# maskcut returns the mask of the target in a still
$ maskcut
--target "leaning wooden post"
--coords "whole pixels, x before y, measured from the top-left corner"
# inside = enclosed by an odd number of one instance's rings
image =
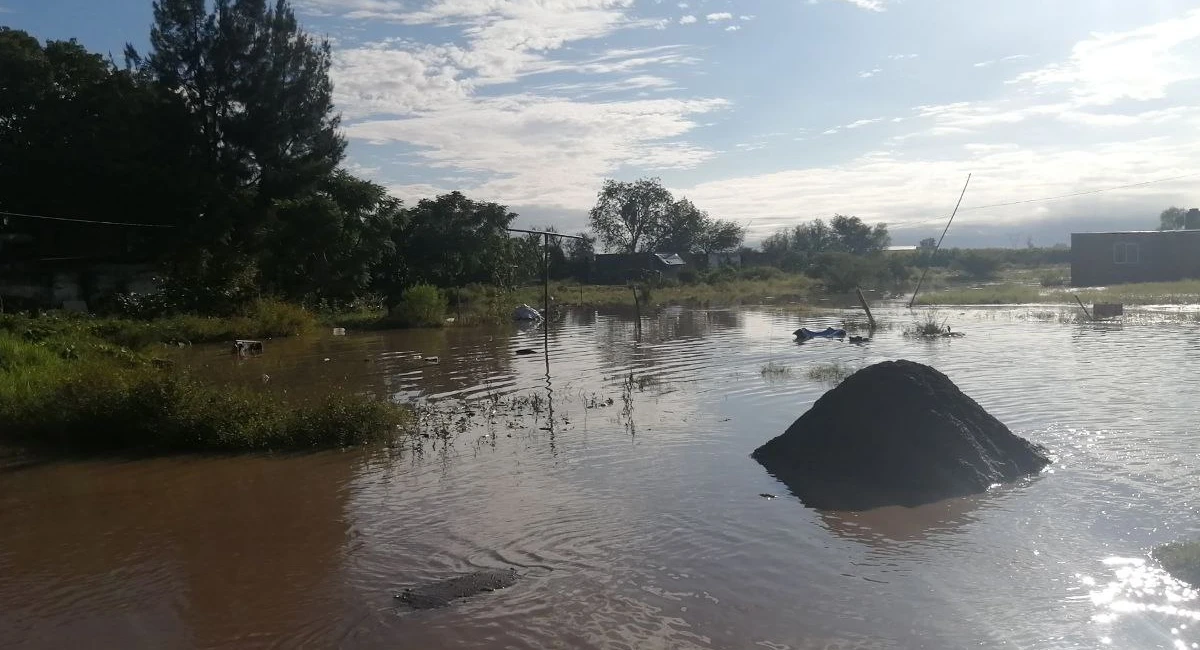
[[[1080,299],[1077,294],[1073,294],[1079,305],[1081,309],[1084,313],[1088,320],[1091,321],[1095,320],[1084,305]]]
[[[872,333],[876,328],[876,323],[874,319],[868,303],[866,300],[864,295],[860,288],[856,286],[856,294],[859,301],[867,316],[870,330]]]

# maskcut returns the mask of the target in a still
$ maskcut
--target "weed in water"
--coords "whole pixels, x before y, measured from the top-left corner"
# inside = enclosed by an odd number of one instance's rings
[[[858,369],[839,362],[832,363],[824,363],[813,366],[809,369],[807,374],[810,379],[835,385],[839,384]]]
[[[792,376],[792,370],[790,366],[773,361],[770,361],[761,367],[760,373],[764,378],[771,379],[784,379]]]
[[[936,337],[945,335],[948,331],[945,320],[941,319],[937,311],[932,309],[926,311],[904,330],[905,336],[920,337]]]

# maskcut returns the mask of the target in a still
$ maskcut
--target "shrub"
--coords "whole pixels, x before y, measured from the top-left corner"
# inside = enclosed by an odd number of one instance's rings
[[[809,275],[822,281],[828,291],[839,293],[854,291],[855,287],[873,284],[878,281],[884,270],[882,259],[875,257],[867,257],[845,253],[823,253],[815,258],[808,271]]]
[[[1001,261],[1000,257],[992,251],[967,250],[961,252],[953,262],[952,267],[962,275],[968,278],[976,280],[994,279],[1000,269]]]
[[[410,327],[438,327],[444,324],[446,316],[446,304],[438,288],[432,285],[425,284],[413,286],[405,290],[399,303],[391,309],[391,319],[398,325]]]
[[[1066,286],[1068,278],[1063,272],[1049,271],[1042,274],[1039,279],[1041,286],[1046,287],[1057,287]]]
[[[685,284],[696,284],[699,280],[699,273],[694,269],[690,268],[686,268],[679,271],[678,278],[679,282]]]
[[[738,275],[737,271],[731,267],[727,266],[722,266],[709,272],[705,278],[705,282],[711,285],[731,282],[737,279]]]

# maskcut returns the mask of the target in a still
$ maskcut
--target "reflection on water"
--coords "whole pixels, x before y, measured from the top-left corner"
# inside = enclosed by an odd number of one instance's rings
[[[450,430],[449,441],[434,435],[416,447],[303,455],[48,463],[0,471],[0,647],[58,647],[671,648],[1091,648],[1180,648],[1200,642],[1197,596],[1140,558],[1155,544],[1193,536],[1198,410],[1200,342],[1190,319],[1157,320],[1151,337],[1140,327],[1072,323],[1027,309],[942,311],[962,340],[907,340],[901,331],[915,316],[900,310],[876,310],[884,325],[862,346],[825,340],[796,347],[791,331],[842,324],[846,312],[804,316],[781,309],[699,310],[673,308],[645,317],[639,344],[630,312],[576,311],[544,333],[540,328],[441,329],[271,341],[262,357],[236,361],[218,347],[184,350],[181,360],[200,374],[301,400],[334,389],[427,404],[429,431]],[[855,367],[899,357],[935,365],[1016,432],[1052,449],[1056,463],[1041,477],[967,499],[860,513],[816,513],[792,498],[762,499],[787,491],[748,456],[751,450],[782,431],[827,388],[807,378],[809,367],[834,362]],[[392,607],[398,589],[476,569],[518,567],[524,578],[509,589],[412,616]],[[791,367],[791,376],[761,376],[767,363]],[[548,355],[517,355],[517,349],[541,349],[548,333]]]

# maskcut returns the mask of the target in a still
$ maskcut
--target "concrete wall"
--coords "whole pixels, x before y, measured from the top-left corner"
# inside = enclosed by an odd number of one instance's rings
[[[1071,282],[1073,286],[1100,286],[1125,283],[1171,281],[1187,278],[1200,278],[1200,230],[1159,231],[1095,233],[1073,233],[1071,241]]]

